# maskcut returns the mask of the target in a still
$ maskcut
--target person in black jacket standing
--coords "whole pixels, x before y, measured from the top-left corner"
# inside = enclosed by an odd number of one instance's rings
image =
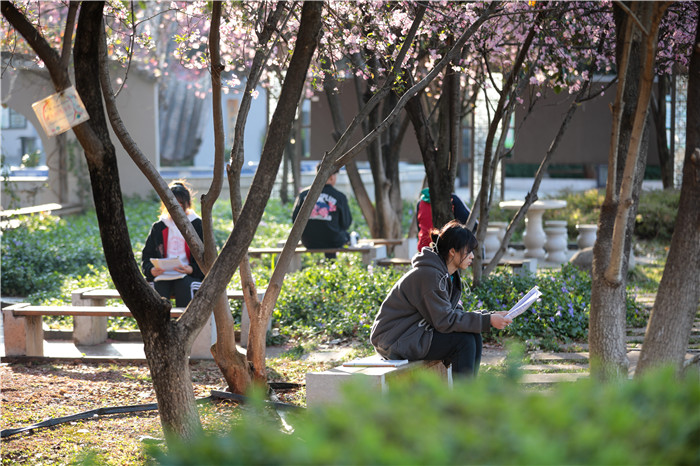
[[[346,196],[334,187],[337,179],[337,172],[329,177],[311,213],[301,239],[303,245],[309,249],[339,248],[348,243],[350,239],[348,230],[352,222],[352,218]],[[296,200],[291,221],[295,221],[304,200],[308,194],[309,187],[300,193]],[[326,258],[335,258],[335,253],[326,254]]]
[[[152,283],[160,295],[166,298],[175,297],[176,307],[186,307],[203,280],[204,274],[192,256],[188,245],[164,206],[162,204],[160,219],[152,225],[142,253],[142,270],[147,280]],[[203,239],[202,220],[191,208],[191,192],[181,181],[171,183],[171,190],[188,217],[199,237]],[[179,258],[182,265],[177,266],[174,270],[176,278],[172,279],[172,274],[166,274],[164,269],[155,267],[151,260],[151,259]]]

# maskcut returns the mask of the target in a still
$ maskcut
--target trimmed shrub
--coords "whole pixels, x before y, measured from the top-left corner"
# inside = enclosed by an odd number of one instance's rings
[[[355,337],[369,342],[369,332],[375,316],[388,291],[403,273],[392,268],[378,267],[369,270],[361,264],[358,257],[345,257],[341,256],[336,261],[323,263],[288,275],[285,279],[284,286],[277,301],[273,319],[280,327],[280,333],[287,336],[308,337],[322,334],[326,338]]]
[[[543,294],[526,312],[515,318],[513,324],[502,331],[496,332],[497,336],[514,336],[522,341],[537,339],[540,345],[548,349],[556,349],[559,343],[568,343],[587,340],[592,280],[588,273],[580,270],[570,264],[566,264],[560,269],[540,272],[537,276],[521,276],[513,275],[506,271],[497,271],[470,293],[466,292],[462,299],[465,310],[485,309],[491,311],[507,311],[536,284]],[[627,300],[627,320],[629,325],[640,325],[641,308],[629,294]]]
[[[656,239],[667,242],[670,242],[673,232],[680,199],[680,190],[655,190],[642,192],[639,206],[635,220],[635,228],[634,232],[637,237],[643,239]]]
[[[671,369],[647,374],[641,379],[602,384],[589,379],[559,386],[547,393],[521,390],[514,378],[485,375],[471,381],[455,381],[453,390],[432,374],[425,373],[395,381],[383,396],[365,386],[360,379],[348,385],[343,402],[322,408],[286,413],[282,424],[274,410],[264,408],[260,395],[227,434],[216,433],[202,436],[190,442],[170,445],[167,454],[159,446],[149,446],[149,452],[162,465],[213,464],[694,464],[700,463],[700,387],[697,376],[675,379]]]

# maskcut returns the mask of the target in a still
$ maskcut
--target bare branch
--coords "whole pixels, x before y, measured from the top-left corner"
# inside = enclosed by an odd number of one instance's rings
[[[62,66],[67,68],[70,60],[72,45],[72,38],[75,25],[75,20],[77,12],[80,3],[76,1],[71,1],[69,5],[63,39],[62,44],[61,59],[60,59]]]
[[[106,38],[104,32],[104,28],[101,28],[101,36],[99,40],[99,55],[100,83],[109,121],[117,137],[128,154],[154,188],[189,245],[193,255],[202,270],[206,272],[207,268],[204,259],[203,244],[172,192],[157,170],[140,149],[126,128],[117,109],[108,69],[107,58]]]

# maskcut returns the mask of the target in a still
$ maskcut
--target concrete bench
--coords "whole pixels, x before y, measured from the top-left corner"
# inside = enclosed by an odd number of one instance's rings
[[[450,387],[452,383],[451,367],[445,367],[442,361],[430,361],[418,360],[394,367],[370,366],[347,366],[343,365],[321,372],[306,373],[306,399],[307,407],[317,406],[339,401],[341,394],[341,386],[354,378],[363,377],[369,389],[375,389],[381,393],[386,393],[392,381],[403,375],[419,370],[427,370],[435,372],[445,379]],[[357,364],[377,364],[382,362],[382,358],[378,355],[371,356],[352,361]]]
[[[74,317],[74,339],[82,344],[92,345],[104,342],[107,337],[107,317]],[[121,299],[119,292],[115,289],[84,288],[76,290],[72,293],[72,304],[78,306],[104,306],[107,299]],[[241,313],[241,346],[247,347],[250,320],[245,302],[243,302]],[[211,339],[211,344],[205,348],[208,355],[209,348],[216,340],[216,327],[213,314],[201,335],[208,331]],[[227,290],[227,296],[229,300],[244,300],[243,292],[239,290]],[[263,300],[265,290],[258,290],[258,300]],[[271,327],[271,321],[268,326],[269,331]]]
[[[19,303],[3,309],[3,319],[6,354],[10,356],[43,356],[43,333],[42,316],[72,316],[74,321],[73,340],[76,345],[95,345],[103,343],[107,340],[107,317],[134,317],[126,306],[105,306],[106,299],[122,299],[116,289],[106,289],[84,288],[72,292],[72,305],[46,306],[33,306],[26,303]],[[191,357],[195,359],[213,359],[209,348],[216,342],[216,331],[215,320],[212,315],[193,343]],[[241,336],[241,346],[247,346],[248,334],[250,323],[246,307],[244,302],[242,309]],[[243,292],[239,290],[227,290],[228,299],[243,299]],[[170,317],[177,318],[185,311],[181,308],[172,308]],[[264,296],[264,290],[260,290],[258,300]]]
[[[376,238],[361,238],[358,242],[359,246],[367,245],[380,246],[387,246],[387,252],[393,252],[394,258],[400,258],[409,259],[417,252],[417,238],[400,238],[396,239]]]
[[[361,254],[363,264],[368,265],[372,264],[377,260],[386,257],[386,245],[367,245],[362,246],[335,248],[313,249],[308,249],[304,247],[299,247],[295,248],[295,255],[289,267],[289,272],[293,272],[301,269],[301,255],[313,253],[357,253]],[[264,255],[280,255],[284,247],[266,247],[264,248],[248,248],[248,255],[251,257],[261,257]]]
[[[0,209],[0,230],[17,228],[21,222],[16,218],[18,217],[46,213],[54,213],[54,215],[63,215],[81,212],[83,207],[79,205],[69,205],[65,206],[61,204],[53,203],[45,204],[9,210]]]
[[[93,318],[104,319],[105,323],[108,317],[132,317],[131,311],[124,306],[115,307],[62,305],[54,306],[36,306],[25,303],[18,303],[2,309],[3,317],[5,352],[7,356],[31,356],[44,357],[43,343],[44,335],[42,316],[72,316],[76,319],[83,318]],[[201,341],[194,341],[191,357],[195,359],[205,359],[207,355],[202,350],[207,342]],[[170,316],[174,318],[181,316],[185,309],[173,308]],[[197,340],[205,339],[205,332],[201,332]],[[74,332],[74,341],[77,345],[86,344],[77,340]],[[208,358],[212,358],[207,345]]]

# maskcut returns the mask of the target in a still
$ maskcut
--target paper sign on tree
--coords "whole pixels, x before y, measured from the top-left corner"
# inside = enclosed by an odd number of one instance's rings
[[[33,104],[32,107],[44,130],[48,136],[54,136],[67,131],[71,128],[89,119],[89,116],[75,88],[72,86],[60,92],[49,96]]]

